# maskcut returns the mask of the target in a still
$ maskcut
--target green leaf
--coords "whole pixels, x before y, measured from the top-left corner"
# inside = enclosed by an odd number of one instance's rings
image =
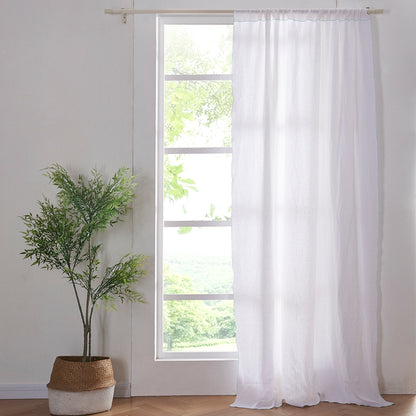
[[[179,228],[178,229],[178,234],[186,234],[191,232],[192,231],[192,227],[181,227]]]

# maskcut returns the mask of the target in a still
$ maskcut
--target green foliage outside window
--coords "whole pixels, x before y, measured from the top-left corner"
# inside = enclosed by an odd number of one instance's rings
[[[180,140],[197,140],[198,146],[202,147],[208,145],[207,141],[201,140],[201,130],[215,127],[221,139],[217,146],[231,146],[231,124],[232,96],[231,83],[222,81],[171,81],[165,83],[164,139],[166,148],[176,146]],[[223,46],[218,49],[214,55],[207,58],[186,30],[175,27],[175,36],[166,36],[165,57],[165,74],[190,74],[229,73],[231,66],[231,41],[230,37],[224,37],[220,42]],[[183,163],[179,154],[175,164],[165,159],[165,198],[172,200],[179,200],[187,196],[190,191],[198,191],[194,181],[190,178],[183,178]],[[212,141],[212,137],[206,139]]]
[[[175,301],[165,301],[164,310],[164,340],[167,350],[179,350],[213,346],[217,344],[221,345],[235,342],[235,324],[232,304],[228,301],[200,301],[192,300],[182,301],[179,300]],[[165,292],[171,294],[189,293],[188,294],[196,293],[192,280],[187,275],[179,275],[172,272],[167,264],[164,269],[164,278]]]
[[[230,81],[168,80],[164,82],[165,94],[164,121],[164,147],[231,147],[232,88]],[[169,300],[164,302],[163,321],[165,350],[172,351],[186,350],[190,351],[235,343],[235,325],[232,301],[223,301]],[[168,24],[165,28],[165,74],[171,75],[194,74],[231,74],[232,46],[232,30],[225,30],[218,42],[217,48],[208,52],[191,36],[186,26],[175,25],[170,28]],[[216,268],[216,276],[208,275],[204,268],[205,264],[192,256],[165,259],[164,268],[164,293],[172,294],[213,293],[232,293],[231,283],[226,277],[230,276],[229,265],[223,265],[224,258],[212,259],[206,261],[218,261]],[[164,195],[165,201],[182,203],[182,208],[186,212],[186,199],[191,193],[198,192],[198,183],[185,173],[183,155],[170,155],[164,159]],[[211,202],[206,208],[203,220],[230,220],[230,212],[225,216],[217,215],[215,207]],[[192,227],[179,227],[178,234],[191,233]],[[200,25],[199,30],[205,30]]]

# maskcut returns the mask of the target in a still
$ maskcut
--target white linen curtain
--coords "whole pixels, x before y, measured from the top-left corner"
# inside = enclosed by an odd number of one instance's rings
[[[311,10],[235,11],[233,57],[233,218],[232,227],[235,309],[239,363],[237,397],[233,407],[268,408],[280,406],[283,401],[296,406],[312,405],[324,401],[379,406],[389,405],[379,395],[376,366],[377,319],[378,207],[377,151],[371,21],[365,10]]]

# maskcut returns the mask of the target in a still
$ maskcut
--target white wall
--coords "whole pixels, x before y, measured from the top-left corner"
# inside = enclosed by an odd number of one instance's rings
[[[114,6],[114,1],[92,0],[87,2],[80,0],[42,0],[23,2],[7,0],[1,2],[0,19],[0,191],[1,198],[0,237],[1,274],[0,285],[0,384],[34,384],[48,382],[54,357],[58,355],[79,355],[82,351],[82,329],[71,287],[55,272],[49,272],[33,267],[18,254],[24,248],[21,236],[22,224],[18,216],[36,209],[35,201],[52,189],[40,170],[57,161],[72,171],[87,174],[94,167],[110,176],[120,165],[131,167],[132,140],[132,24],[122,25],[114,17],[104,14],[104,8]],[[124,306],[116,313],[102,313],[95,323],[95,330],[106,321],[109,326],[95,339],[96,353],[113,356],[116,378],[122,382],[129,382],[131,349],[130,306]],[[110,241],[111,257],[117,257],[131,250],[131,228],[128,222],[114,229]],[[131,8],[131,1],[117,1],[117,5]]]
[[[23,228],[18,216],[35,209],[35,202],[50,187],[39,170],[57,161],[74,171],[86,173],[94,166],[109,175],[121,165],[130,166],[132,161],[133,19],[122,25],[119,16],[103,15],[104,7],[131,7],[131,0],[40,0],[22,3],[11,0],[2,0],[0,16],[0,230],[0,256],[2,268],[0,282],[0,391],[2,385],[47,383],[54,356],[81,353],[81,327],[69,285],[55,273],[33,268],[17,254],[24,249],[19,231]],[[416,56],[413,40],[416,36],[416,4],[413,0],[385,1],[338,0],[339,6],[350,7],[367,4],[385,8],[385,14],[374,17],[374,27],[379,123],[382,233],[380,271],[380,303],[379,366],[382,391],[394,393],[416,393],[416,313],[415,256],[416,78]],[[131,381],[131,306],[123,305],[118,312],[102,312],[96,322],[96,328],[108,323],[106,329],[95,339],[96,353],[112,355],[117,381]],[[108,240],[113,258],[130,250],[132,222],[127,220]],[[284,3],[270,0],[211,1],[200,7],[276,7]],[[141,174],[141,202],[151,195],[153,173],[150,166],[134,166]],[[144,0],[139,3],[144,7],[196,7],[191,1]],[[153,288],[150,275],[143,287],[149,303],[143,307],[143,316],[151,316]],[[320,1],[286,0],[294,7],[322,7]],[[145,360],[150,359],[146,350],[148,343],[138,341],[133,353]],[[151,220],[153,214],[150,206],[146,206],[140,221]],[[152,236],[150,231],[149,242],[142,244],[147,254],[152,254]],[[325,0],[331,7],[335,7],[335,0]]]
[[[379,130],[381,177],[382,248],[380,286],[381,290],[380,311],[380,320],[381,330],[379,340],[381,380],[382,390],[394,393],[416,393],[416,275],[415,264],[416,244],[415,239],[416,221],[416,133],[416,49],[414,43],[416,36],[416,2],[410,0],[384,1],[387,12],[377,18],[375,29],[377,58],[376,69],[378,96]]]

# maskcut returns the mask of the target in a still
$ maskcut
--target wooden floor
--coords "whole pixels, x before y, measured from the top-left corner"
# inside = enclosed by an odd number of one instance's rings
[[[416,395],[384,395],[384,399],[396,403],[392,406],[384,408],[375,408],[352,405],[345,405],[330,403],[322,403],[313,407],[299,408],[287,405],[269,410],[256,410],[233,408],[228,407],[234,400],[234,396],[182,396],[160,397],[138,397],[123,399],[114,399],[112,411],[99,414],[103,416],[215,416],[219,415],[230,416],[247,416],[251,415],[258,416],[380,416],[416,416]],[[47,400],[39,399],[37,400],[0,400],[0,416],[49,416]]]

